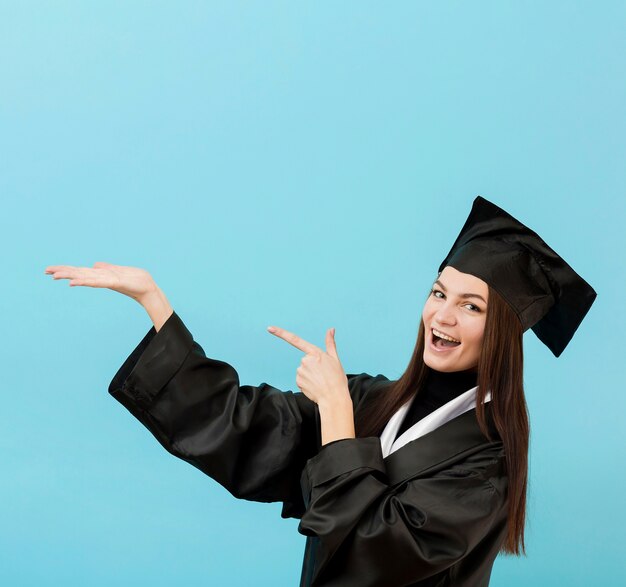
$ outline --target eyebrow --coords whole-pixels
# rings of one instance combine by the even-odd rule
[[[487,304],[486,300],[481,296],[477,294],[469,293],[463,293],[465,294],[460,294],[460,297],[464,299],[473,298],[477,298],[484,302],[486,304]],[[435,280],[434,284],[438,284],[442,289],[444,292],[447,291],[446,287],[439,280]]]

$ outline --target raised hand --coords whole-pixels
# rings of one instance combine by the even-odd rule
[[[334,406],[351,402],[346,375],[338,357],[334,336],[334,328],[328,329],[326,336],[326,351],[325,351],[290,332],[281,328],[270,326],[267,330],[302,351],[306,353],[296,371],[296,384],[309,399],[321,406]]]
[[[51,265],[45,268],[45,274],[51,274],[55,280],[62,279],[69,279],[69,286],[82,286],[98,288],[107,288],[132,298],[140,303],[147,297],[154,294],[158,287],[151,276],[145,269],[110,264],[103,262],[96,262],[92,267],[78,267],[67,265]]]

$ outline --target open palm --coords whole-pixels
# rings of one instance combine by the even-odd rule
[[[155,289],[156,285],[151,275],[144,269],[126,266],[115,265],[103,262],[97,262],[91,267],[78,267],[67,265],[51,265],[45,268],[45,274],[51,274],[55,280],[60,279],[70,279],[69,286],[83,286],[99,288],[107,288],[138,300]]]

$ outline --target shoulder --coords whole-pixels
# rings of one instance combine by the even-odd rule
[[[379,391],[385,388],[391,381],[383,374],[372,375],[365,372],[357,374],[353,373],[347,374],[349,389],[354,408],[355,408],[368,397],[372,396]]]

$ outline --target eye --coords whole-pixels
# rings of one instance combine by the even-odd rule
[[[433,297],[439,297],[434,294],[440,293],[442,297],[438,299],[443,299],[445,296],[445,294],[439,290],[433,288],[431,291],[431,295],[435,296]],[[469,303],[464,305],[469,306],[470,306],[474,309],[472,311],[477,313],[481,312],[480,308],[474,305],[474,304]]]

